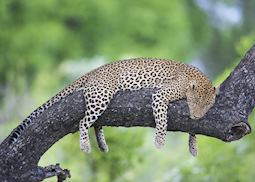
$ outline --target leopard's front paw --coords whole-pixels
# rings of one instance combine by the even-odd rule
[[[191,134],[189,134],[189,150],[191,155],[195,157],[198,155],[198,149],[197,145],[196,136]]]
[[[83,152],[88,153],[92,152],[91,151],[90,141],[89,143],[89,141],[80,141],[80,148]]]
[[[102,145],[99,147],[101,151],[106,153],[107,151],[108,153],[109,149],[107,145],[108,144],[103,144],[105,145]]]
[[[158,148],[159,149],[163,147],[165,143],[165,137],[163,136],[155,136],[155,140],[154,143],[157,149]]]

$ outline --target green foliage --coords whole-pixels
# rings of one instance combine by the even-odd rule
[[[240,40],[240,41],[236,46],[236,51],[240,57],[241,58],[242,58],[245,52],[253,45],[254,45],[255,39],[255,32],[249,34],[245,36],[243,36]]]
[[[229,75],[237,65],[241,59],[242,59],[244,55],[255,42],[255,32],[250,34],[249,34],[241,38],[239,42],[237,43],[235,47],[237,55],[238,55],[230,66],[223,71],[214,81],[215,85],[220,85]]]
[[[0,39],[0,83],[12,82],[16,86],[16,78],[22,76],[25,80],[34,81],[31,76],[37,74],[40,69],[54,69],[58,63],[67,59],[75,59],[83,57],[92,57],[98,55],[102,55],[107,58],[116,59],[126,55],[157,57],[171,57],[183,60],[191,56],[194,51],[193,46],[199,47],[205,40],[206,36],[193,36],[192,31],[199,30],[200,35],[206,35],[206,30],[207,24],[204,18],[197,20],[197,24],[191,24],[188,20],[193,11],[197,12],[195,5],[191,10],[185,0],[181,3],[177,0],[173,0],[169,5],[167,0],[157,1],[114,1],[110,0],[102,1],[79,0],[71,1],[66,0],[61,2],[56,0],[35,1],[29,0],[20,1],[14,0],[4,0],[0,2],[0,22],[1,26]],[[204,25],[204,29],[199,29],[199,23]]]
[[[143,161],[143,157],[144,156],[140,155],[139,148],[142,144],[144,140],[144,130],[140,129],[136,129],[110,128],[105,128],[105,132],[107,143],[110,149],[108,153],[104,153],[100,152],[96,144],[94,133],[90,129],[90,139],[92,143],[92,152],[89,154],[85,154],[82,152],[80,152],[79,145],[79,135],[77,134],[70,136],[66,136],[63,140],[59,142],[55,145],[45,154],[40,162],[40,165],[43,166],[49,165],[55,162],[60,162],[62,166],[67,166],[72,172],[72,181],[84,181],[85,178],[86,181],[103,182],[110,182],[123,174],[126,170],[130,169],[138,163]],[[53,181],[56,179],[50,179],[46,181]]]

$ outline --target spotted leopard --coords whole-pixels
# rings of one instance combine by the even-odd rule
[[[162,59],[137,58],[114,62],[100,67],[84,75],[56,95],[29,115],[12,133],[10,140],[10,144],[14,142],[20,134],[32,121],[36,117],[52,105],[76,90],[82,90],[85,100],[86,105],[85,116],[80,122],[79,126],[80,134],[80,146],[81,150],[88,153],[91,149],[89,139],[88,130],[98,118],[105,110],[116,92],[122,90],[137,90],[143,88],[157,88],[157,90],[152,96],[152,107],[156,125],[156,133],[154,141],[156,147],[161,148],[164,144],[167,131],[167,113],[168,103],[184,98],[187,99],[191,119],[196,119],[201,118],[215,102],[215,88],[207,77],[198,69],[192,66],[174,61]],[[105,152],[109,150],[105,140],[102,127],[94,127],[99,148]],[[195,147],[196,143],[195,136],[190,134],[190,152],[196,154]]]

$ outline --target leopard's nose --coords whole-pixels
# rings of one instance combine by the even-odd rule
[[[191,119],[195,119],[196,120],[202,118],[196,115],[191,115],[190,117]]]
[[[190,116],[191,119],[195,119],[196,120],[202,118],[204,116],[203,112],[193,112],[195,113],[191,113]]]

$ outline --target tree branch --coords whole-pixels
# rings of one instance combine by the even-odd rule
[[[248,115],[253,110],[255,103],[255,44],[248,52],[231,74],[222,84],[214,106],[208,112],[205,117],[199,120],[193,120],[189,118],[189,112],[185,99],[169,104],[168,117],[168,131],[179,131],[196,134],[200,134],[217,138],[224,141],[229,142],[240,139],[245,135],[251,132],[250,126],[247,122]],[[67,97],[47,110],[34,120],[30,126],[25,130],[14,144],[8,146],[8,136],[0,145],[0,177],[1,181],[40,181],[46,178],[49,174],[44,168],[37,166],[40,158],[53,144],[66,135],[78,131],[79,120],[84,116],[85,104],[81,91],[78,91]],[[148,127],[155,127],[151,105],[151,95],[157,90],[153,89],[144,89],[136,91],[122,91],[117,93],[114,97],[108,108],[94,125],[131,127],[135,126]]]

